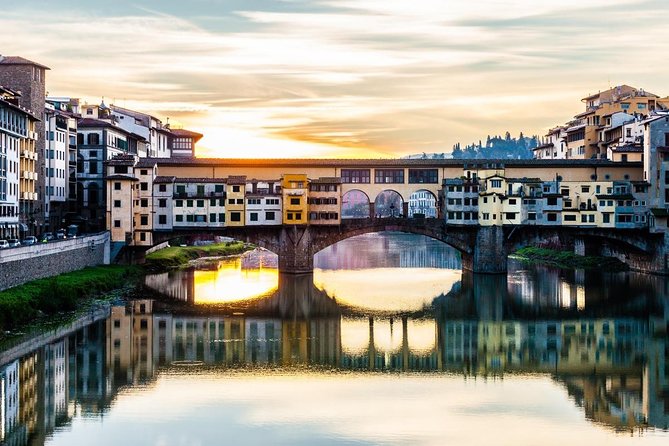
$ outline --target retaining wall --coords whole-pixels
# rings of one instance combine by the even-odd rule
[[[110,238],[108,232],[98,234],[83,236],[73,239],[54,241],[47,243],[0,250],[0,290],[17,286],[32,280],[48,277],[85,268],[84,267],[110,263]]]

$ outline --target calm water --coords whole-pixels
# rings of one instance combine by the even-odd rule
[[[669,281],[632,273],[565,272],[543,267],[528,267],[512,262],[508,277],[463,274],[457,254],[446,246],[422,237],[396,234],[372,234],[347,240],[318,254],[314,275],[284,277],[271,268],[245,268],[243,260],[225,261],[206,270],[173,272],[146,277],[145,299],[96,310],[77,325],[50,332],[0,353],[0,443],[10,445],[49,445],[372,444],[405,445],[484,444],[521,445],[669,444],[669,347],[666,339],[669,320]]]

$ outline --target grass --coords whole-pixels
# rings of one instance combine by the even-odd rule
[[[0,329],[8,330],[27,323],[39,316],[45,314],[50,315],[58,312],[74,310],[82,299],[103,293],[118,288],[139,277],[139,269],[135,267],[112,265],[106,266],[89,267],[84,269],[48,278],[35,280],[0,292]]]
[[[164,269],[178,267],[188,264],[190,260],[205,257],[236,255],[241,254],[251,249],[252,246],[243,242],[236,241],[202,246],[191,246],[183,247],[177,246],[165,248],[154,252],[146,256],[146,266],[151,269]]]
[[[622,271],[627,269],[626,265],[617,259],[609,257],[591,256],[581,256],[569,251],[557,251],[552,249],[533,247],[525,247],[518,250],[514,253],[514,257],[519,258],[520,260],[538,263],[544,263],[567,269],[606,269],[610,271]]]

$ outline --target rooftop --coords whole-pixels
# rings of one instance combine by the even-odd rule
[[[0,64],[11,65],[31,65],[43,68],[43,69],[50,70],[50,68],[46,66],[32,61],[19,56],[4,56],[0,55]]]

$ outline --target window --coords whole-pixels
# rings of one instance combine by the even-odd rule
[[[404,183],[404,169],[375,169],[375,183],[382,183],[386,184],[399,183]]]
[[[193,200],[186,200],[186,207],[193,207]]]
[[[219,213],[218,216],[218,221],[222,223],[226,222],[225,221],[225,213]]]
[[[197,194],[200,196],[204,195],[205,191],[205,189],[204,185],[197,185]]]
[[[291,198],[290,200],[290,204],[293,205],[300,205],[300,199],[298,198]]]
[[[176,215],[175,217],[175,221],[178,222],[183,222],[183,215]]]
[[[250,221],[255,222],[259,221],[258,220],[258,213],[256,212],[251,212],[249,216],[250,220]]]
[[[581,192],[584,193],[589,193],[590,191],[590,186],[581,186]]]
[[[148,189],[148,183],[146,182],[141,182],[140,185],[140,190],[145,191],[149,190]]]
[[[121,190],[121,183],[119,182],[115,182],[114,185],[114,190]]]
[[[176,188],[177,193],[180,194],[186,194],[185,185],[177,185]]]
[[[563,218],[565,222],[575,222],[576,220],[576,215],[564,215]],[[549,217],[549,221],[551,221],[550,219]],[[550,213],[549,216],[550,218]]]
[[[502,187],[502,181],[499,179],[495,179],[490,181],[490,184],[492,188],[498,188]]]
[[[140,225],[144,225],[142,226],[148,225],[148,215],[141,215],[140,218]]]
[[[516,205],[517,202],[516,199],[509,199],[508,202],[509,205]]]
[[[167,206],[167,200],[165,199],[159,199],[159,207],[162,208],[166,208]]]
[[[419,184],[423,183],[428,184],[434,184],[438,183],[438,169],[409,169],[409,183],[414,184]]]
[[[94,161],[90,161],[89,164],[89,173],[93,174],[97,174],[98,172],[98,162]]]
[[[175,207],[183,207],[183,200],[176,200],[175,203]]]
[[[509,220],[514,220],[516,217],[516,213],[512,212],[507,212],[506,215],[506,219]]]
[[[238,192],[236,193],[240,192],[240,187],[239,185],[235,185],[231,187],[233,192]]]
[[[275,220],[275,212],[273,211],[268,211],[266,212],[265,213],[265,220],[269,221],[272,220],[272,221]]]
[[[148,207],[148,199],[141,199],[140,204],[141,202],[141,207]]]
[[[205,204],[204,205],[205,201],[203,200],[197,200],[196,202],[196,206],[199,208],[203,208]]]
[[[121,200],[114,200],[114,207],[116,208],[120,208],[121,206]]]
[[[215,192],[218,193],[222,193],[224,190],[224,186],[219,184],[215,185]]]
[[[536,219],[536,213],[528,213],[528,220],[531,221],[535,221]]]
[[[119,228],[121,227],[121,221],[119,220],[114,220],[114,227]]]
[[[289,220],[293,220],[294,217],[292,212],[288,212],[286,216],[286,219]]]
[[[341,178],[343,183],[370,183],[370,169],[341,169]]]
[[[547,200],[547,205],[550,206],[557,206],[557,197],[548,197]]]
[[[547,221],[552,222],[556,222],[557,220],[557,214],[555,213],[548,213],[547,216]]]
[[[162,214],[158,216],[159,222],[159,224],[165,224],[167,223],[167,219],[166,215],[162,215]]]
[[[295,219],[297,220],[301,220],[302,218],[301,212],[297,212],[296,214],[295,212]]]
[[[231,212],[230,215],[230,221],[235,222],[241,222],[241,213],[239,212]]]

